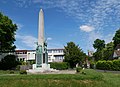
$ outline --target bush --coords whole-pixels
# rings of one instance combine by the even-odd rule
[[[120,69],[120,60],[107,61],[103,60],[104,61],[99,61],[96,63],[96,67],[97,69],[106,70],[115,70],[119,71]]]
[[[50,67],[58,70],[63,70],[68,69],[69,66],[67,62],[52,62],[51,64],[50,62]]]
[[[14,74],[14,71],[12,70],[11,69],[10,74]]]
[[[21,70],[20,69],[20,65],[17,65],[16,68],[17,71]]]
[[[83,68],[81,67],[77,67],[76,70],[76,72],[79,72],[77,73],[82,72]]]
[[[0,69],[3,70],[10,70],[15,69],[15,68],[18,64],[18,63],[17,59],[15,55],[8,55],[6,56],[1,60],[0,65]]]
[[[90,68],[93,69],[95,68],[95,62],[91,61],[90,64]]]
[[[20,74],[27,74],[26,70],[22,70],[21,69]]]
[[[113,67],[113,61],[106,61],[107,67],[106,66],[107,70],[114,70],[112,69]]]
[[[120,60],[113,60],[113,70],[119,70],[120,72]]]

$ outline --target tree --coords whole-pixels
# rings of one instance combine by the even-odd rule
[[[94,42],[93,46],[96,50],[96,51],[93,55],[93,56],[95,59],[97,61],[101,59],[103,59],[103,48],[105,48],[105,41],[104,40],[96,39]]]
[[[114,37],[113,36],[114,45],[114,49],[119,43],[120,45],[120,29],[118,30],[117,30]]]
[[[112,55],[114,50],[114,46],[113,42],[110,42],[109,44],[108,42],[103,50],[103,59],[105,60],[109,60]]]
[[[102,55],[103,57],[103,54],[102,49],[101,51],[97,51],[94,53],[93,54],[94,60],[97,61],[103,59]]]
[[[10,70],[14,68],[19,64],[15,55],[8,55],[4,57],[0,62],[0,69],[5,70]]]
[[[94,42],[93,46],[96,50],[97,48],[97,51],[102,50],[105,46],[105,41],[104,40],[96,39]]]
[[[14,36],[17,29],[17,27],[15,23],[14,25],[11,19],[10,19],[6,16],[4,16],[1,12],[0,15],[0,51],[3,52],[14,51],[15,47],[16,48],[14,44],[15,38],[15,36]]]
[[[77,44],[76,46],[74,42],[68,42],[66,47],[65,45],[64,48],[64,54],[65,58],[64,61],[69,63],[71,68],[75,67],[77,63],[80,63],[85,57],[86,59],[86,55],[87,54],[83,53],[82,49],[80,49],[80,48]]]

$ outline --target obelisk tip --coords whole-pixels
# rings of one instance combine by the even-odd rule
[[[41,12],[44,10],[40,9],[40,13]]]

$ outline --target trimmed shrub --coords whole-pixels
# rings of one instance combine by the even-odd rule
[[[20,69],[20,65],[17,65],[16,68],[17,71],[21,70]]]
[[[83,68],[81,67],[77,67],[76,70],[77,73],[82,72]]]
[[[15,69],[15,68],[18,64],[17,57],[14,55],[9,55],[5,56],[2,60],[1,58],[0,65],[0,69],[3,70],[11,70]]]
[[[90,64],[90,68],[93,69],[95,68],[95,62],[91,61]]]
[[[10,74],[14,74],[14,71],[12,70],[11,69]]]
[[[96,67],[97,69],[106,70],[113,70],[120,71],[120,60],[107,61],[103,60],[104,61],[99,61],[96,63]]]
[[[120,60],[113,60],[113,70],[119,70],[120,72]]]
[[[27,74],[26,70],[22,70],[21,69],[20,74]]]
[[[67,62],[52,62],[51,64],[50,62],[50,67],[58,70],[63,70],[68,69],[68,65],[69,66]]]
[[[107,66],[106,69],[108,70],[112,70],[113,66],[113,61],[106,61]]]

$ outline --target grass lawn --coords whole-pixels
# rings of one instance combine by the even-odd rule
[[[51,74],[35,75],[10,75],[2,76],[1,74],[0,79],[0,87],[120,87],[120,74],[104,73],[97,72],[93,70],[87,69],[85,70],[86,74],[87,75],[79,74]]]
[[[0,75],[7,74],[19,74],[19,71],[7,70],[0,70]]]

